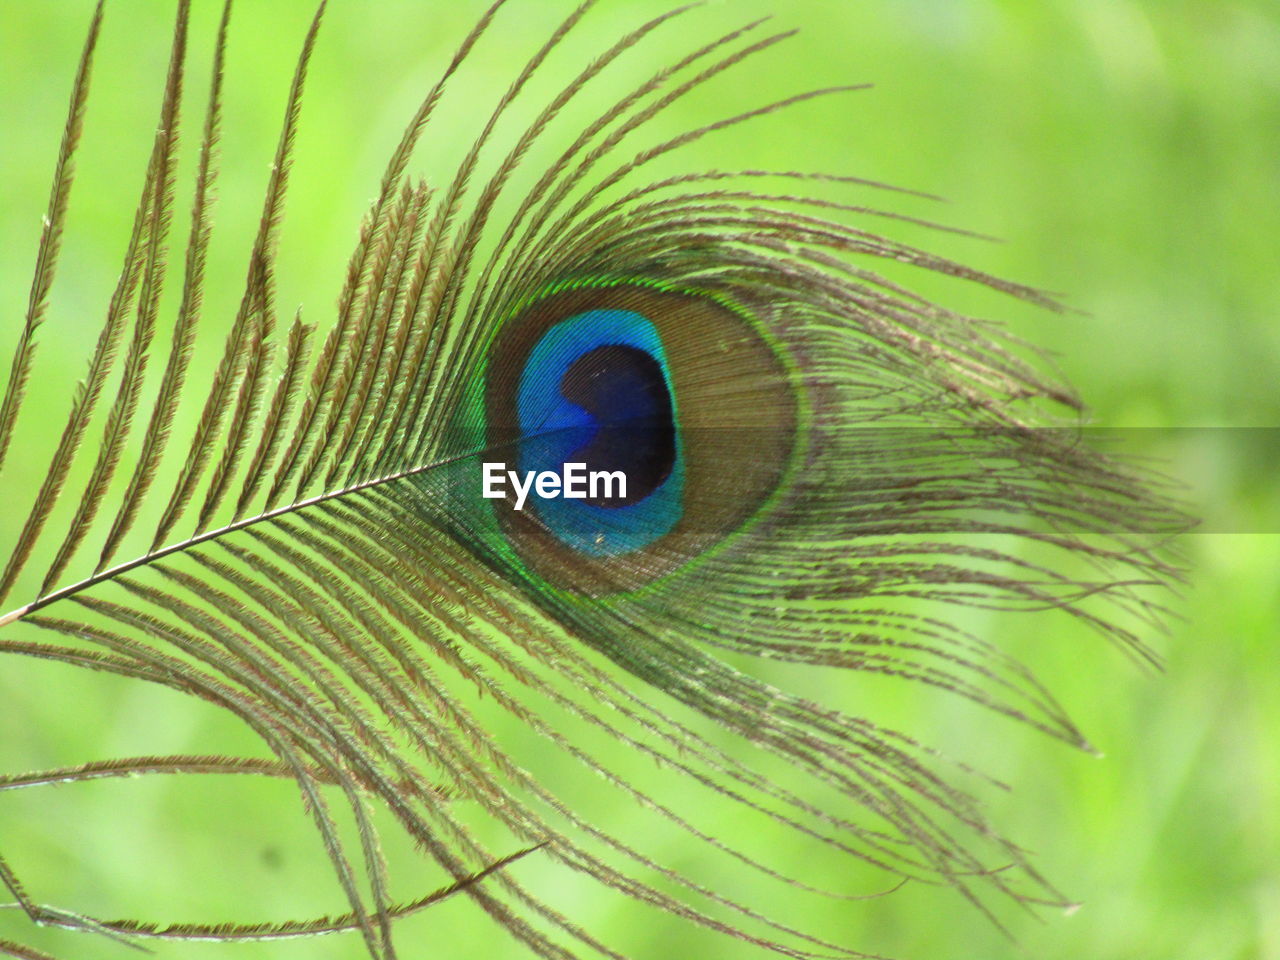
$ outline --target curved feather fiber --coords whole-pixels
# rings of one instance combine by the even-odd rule
[[[966,605],[1067,611],[1145,662],[1156,659],[1126,623],[1160,623],[1159,588],[1176,576],[1148,533],[1181,522],[1145,477],[1088,449],[1050,417],[1079,403],[982,323],[922,299],[876,268],[885,261],[952,276],[1056,309],[1047,296],[892,240],[866,225],[907,219],[830,193],[894,189],[848,177],[791,170],[649,174],[672,153],[718,130],[849,87],[795,95],[670,138],[649,133],[672,104],[788,38],[756,21],[700,41],[681,36],[682,6],[634,26],[538,101],[552,58],[593,4],[566,11],[474,131],[432,126],[453,76],[507,4],[498,0],[465,38],[395,148],[350,259],[334,317],[278,322],[274,275],[276,247],[310,59],[319,35],[323,3],[302,43],[256,237],[248,241],[246,282],[208,389],[186,376],[202,315],[232,4],[223,6],[191,195],[191,226],[182,248],[171,248],[189,8],[179,0],[157,134],[115,293],[40,490],[28,491],[0,472],[6,504],[30,504],[0,579],[0,651],[163,685],[231,712],[262,739],[264,757],[133,757],[0,778],[0,790],[141,774],[292,777],[350,906],[343,916],[238,923],[103,921],[42,905],[1,858],[0,878],[31,919],[112,938],[258,940],[354,931],[372,958],[396,957],[395,921],[451,895],[467,897],[535,956],[626,956],[517,874],[515,862],[536,857],[732,939],[790,957],[861,956],[855,946],[798,926],[788,901],[817,895],[858,899],[870,888],[788,871],[777,845],[847,862],[851,876],[939,885],[992,912],[1002,903],[1064,904],[1019,847],[1001,837],[964,784],[974,775],[848,704],[832,706],[769,679],[771,665],[883,675],[923,696],[960,696],[1086,749],[1085,738],[1027,668],[950,623],[949,612]],[[692,542],[613,590],[550,581],[520,555],[474,481],[487,449],[482,390],[495,342],[548,292],[605,290],[631,284],[720,303],[768,346],[797,405],[791,459],[747,519],[698,530]],[[0,404],[0,469],[19,418],[49,302],[103,8],[97,7],[77,75],[26,318]],[[634,834],[597,821],[555,764],[567,764],[648,818],[721,856],[724,868],[706,877],[656,859]],[[736,474],[765,448],[751,440],[760,412],[732,399],[730,372],[709,359],[699,389],[727,392],[731,413],[698,428],[729,435],[718,497],[733,500]],[[388,813],[450,880],[434,894],[403,897],[381,854],[374,808]],[[473,138],[457,169],[409,179],[414,146],[425,135]],[[156,322],[175,253],[184,266],[170,341],[159,343]],[[619,92],[598,79],[617,60],[648,57],[650,78]],[[496,730],[513,722],[540,738],[541,757],[517,756]],[[719,828],[712,810],[739,812],[768,842]],[[613,763],[620,751],[650,759],[654,776],[637,782]],[[567,135],[556,121],[585,100],[599,118]],[[0,954],[41,958],[40,951],[0,940]],[[122,560],[132,530],[151,548]],[[196,424],[184,448],[174,422]],[[529,160],[550,141],[551,163]]]

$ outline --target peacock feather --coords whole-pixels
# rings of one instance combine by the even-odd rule
[[[832,691],[843,677],[882,677],[912,695],[966,700],[1087,750],[1085,737],[1027,667],[964,628],[965,608],[1064,611],[1141,661],[1156,662],[1141,636],[1161,621],[1160,589],[1175,577],[1159,536],[1181,522],[1150,476],[1081,442],[1077,398],[995,325],[934,303],[897,278],[941,275],[1058,311],[1053,298],[884,236],[875,223],[934,228],[858,200],[897,189],[848,176],[738,165],[670,172],[682,149],[720,130],[851,87],[795,94],[677,134],[657,134],[670,107],[723,75],[738,76],[788,35],[758,20],[698,39],[683,32],[688,6],[656,13],[566,71],[554,55],[583,30],[590,0],[536,41],[487,115],[442,125],[450,85],[500,17],[520,17],[529,0],[499,0],[480,17],[410,119],[377,187],[332,311],[307,317],[277,297],[277,248],[305,84],[325,5],[303,39],[255,236],[243,238],[246,277],[236,303],[206,297],[232,9],[221,7],[192,170],[179,176],[191,9],[179,0],[159,117],[116,287],[100,313],[89,364],[34,475],[29,389],[60,329],[50,313],[104,5],[94,9],[75,80],[27,306],[0,401],[0,483],[15,532],[0,578],[0,652],[163,686],[226,712],[257,738],[258,754],[121,758],[5,776],[1,788],[148,774],[275,776],[293,781],[348,906],[341,916],[179,922],[89,916],[23,886],[23,864],[0,859],[0,878],[31,921],[113,941],[269,940],[349,930],[372,958],[428,955],[392,936],[401,918],[447,898],[465,899],[536,957],[620,956],[631,947],[579,920],[572,897],[583,881],[724,936],[724,955],[861,956],[855,945],[794,920],[806,897],[855,901],[906,882],[949,890],[985,912],[1068,902],[991,823],[972,789],[979,775]],[[435,893],[406,892],[381,846],[388,831],[403,832],[444,879]],[[709,873],[652,854],[649,833],[670,830],[718,859]],[[412,176],[414,148],[428,139],[463,144],[458,167]],[[638,60],[652,64],[631,86],[609,81],[612,67]],[[629,813],[622,823],[596,813],[603,792]],[[209,328],[224,340],[211,358],[195,349]],[[7,956],[47,956],[17,942],[1,941]]]

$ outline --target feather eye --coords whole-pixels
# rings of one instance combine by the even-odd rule
[[[519,567],[540,581],[590,596],[636,589],[695,560],[763,508],[787,472],[798,430],[797,393],[783,360],[743,315],[706,296],[633,283],[576,284],[535,301],[506,321],[485,360],[483,411],[463,421],[484,417],[484,437],[462,441],[461,449],[485,449],[499,459],[479,462],[514,467],[498,509],[503,538],[523,562]],[[532,474],[565,475],[566,465],[581,462],[580,496],[519,497],[513,483]],[[483,488],[483,476],[460,484],[463,494]]]
[[[275,286],[276,247],[305,84],[324,6],[303,41],[242,294],[226,316],[226,343],[206,391],[185,376],[202,312],[231,4],[222,7],[181,271],[167,270],[190,3],[179,0],[165,96],[121,277],[41,488],[31,493],[0,472],[8,502],[31,501],[0,579],[0,651],[160,684],[228,711],[259,737],[265,755],[126,759],[0,779],[3,787],[145,773],[230,773],[293,778],[350,907],[343,917],[161,926],[141,918],[111,923],[43,905],[1,858],[0,878],[32,920],[108,937],[239,941],[354,930],[372,958],[395,957],[397,920],[447,896],[464,896],[538,957],[619,956],[564,903],[520,874],[536,860],[743,943],[792,957],[859,956],[856,946],[802,927],[779,897],[861,897],[844,872],[947,886],[982,909],[1064,902],[1015,844],[1000,837],[950,765],[909,735],[785,685],[771,667],[889,677],[926,695],[962,697],[1080,747],[1085,738],[1027,669],[950,621],[963,605],[1066,610],[1141,659],[1155,659],[1127,623],[1159,621],[1158,590],[1177,573],[1141,534],[1181,522],[1146,476],[1085,447],[1038,409],[1080,405],[984,323],[924,300],[877,270],[880,262],[951,276],[1055,309],[1052,299],[855,225],[895,215],[807,193],[812,188],[891,190],[850,177],[782,171],[648,173],[675,151],[716,131],[844,88],[792,96],[665,140],[650,134],[665,109],[788,37],[755,22],[691,45],[672,28],[688,7],[661,13],[605,46],[543,103],[530,90],[592,4],[574,8],[535,50],[475,133],[456,170],[412,180],[410,159],[460,67],[482,43],[504,0],[485,12],[412,117],[359,233],[333,316],[315,353],[311,322],[280,323]],[[0,405],[0,471],[20,416],[57,259],[102,12],[98,5],[80,65],[26,318]],[[403,896],[383,857],[373,806],[385,811],[447,879],[435,895]],[[646,849],[645,830],[668,830],[721,858],[713,876],[664,862]],[[599,79],[614,62],[646,52],[658,60],[652,76],[618,95]],[[594,817],[582,784],[616,795],[643,825],[617,828]],[[180,271],[181,291],[167,355],[155,337],[165,280]],[[559,134],[570,103],[595,95],[600,107],[583,129]],[[781,863],[780,847],[837,865],[819,878]],[[555,135],[566,145],[545,168],[529,159]],[[643,757],[657,777],[624,773],[619,754]],[[506,735],[516,727],[539,742],[534,752]],[[1013,544],[1032,543],[1047,559],[1021,557]],[[151,546],[122,560],[134,533]],[[99,409],[109,382],[120,387],[113,407]],[[57,501],[78,503],[63,525]],[[725,815],[753,826],[721,831]]]

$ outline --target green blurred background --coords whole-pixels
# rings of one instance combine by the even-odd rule
[[[870,0],[712,1],[632,54],[612,76],[633,82],[695,43],[765,12],[801,33],[661,119],[665,134],[816,85],[874,81],[875,90],[821,101],[706,140],[674,159],[672,169],[767,167],[848,173],[941,194],[949,204],[861,191],[853,199],[999,236],[995,244],[895,226],[889,232],[1007,277],[1062,292],[1076,312],[1055,316],[955,285],[914,278],[943,302],[1007,321],[1016,334],[1049,349],[1100,425],[1133,428],[1186,484],[1205,527],[1185,539],[1190,581],[1169,633],[1148,638],[1168,659],[1164,675],[1149,676],[1063,618],[970,614],[964,624],[1028,659],[1106,756],[1091,758],[915,689],[899,694],[912,731],[980,764],[1016,788],[989,796],[991,816],[1081,908],[1070,915],[1005,915],[1016,944],[960,899],[921,887],[856,905],[806,901],[784,920],[814,925],[865,951],[908,960],[989,960],[1024,957],[1280,960],[1280,682],[1275,629],[1280,621],[1280,457],[1262,427],[1280,427],[1280,4],[1258,0]],[[0,846],[38,898],[68,908],[169,919],[261,919],[342,910],[341,900],[288,785],[209,778],[193,786],[156,778],[0,794]],[[479,9],[478,3],[333,2],[314,65],[281,252],[280,304],[328,318],[357,225],[400,127]],[[23,441],[42,454],[19,459],[34,485],[87,352],[116,272],[147,152],[167,49],[170,3],[117,0],[110,5],[66,246]],[[0,0],[0,357],[7,357],[18,332],[48,180],[89,3],[60,0],[35,6]],[[248,735],[167,693],[37,664],[0,664],[0,767],[12,771],[135,753],[253,751]],[[295,53],[311,11],[294,3],[241,4],[233,30],[221,200],[211,270],[211,316],[233,305]],[[531,46],[563,17],[566,4],[515,0],[453,88],[451,102],[417,167],[439,184]],[[604,895],[531,859],[517,868],[533,886],[557,891],[586,923],[643,959],[763,956]],[[460,899],[406,923],[405,957],[519,957],[519,950]],[[561,73],[663,5],[647,0],[603,0],[553,66]],[[160,957],[359,958],[357,938],[271,945],[160,947]],[[0,911],[0,935],[72,957],[129,957],[129,949],[55,931],[31,931],[16,911]],[[204,69],[217,10],[197,3],[194,56]],[[654,837],[654,859],[685,864],[693,855],[678,837]],[[26,503],[0,507],[0,542],[10,542]],[[431,887],[407,866],[406,898]],[[205,357],[222,338],[206,330]],[[1168,436],[1164,427],[1207,428]]]

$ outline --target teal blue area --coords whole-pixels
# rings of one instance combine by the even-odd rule
[[[677,422],[675,463],[668,477],[641,501],[623,506],[603,507],[575,499],[541,498],[532,493],[524,509],[533,511],[561,541],[590,556],[619,556],[642,549],[671,532],[683,514],[685,467],[678,423],[679,413],[662,339],[654,325],[639,312],[603,308],[576,314],[552,326],[535,345],[521,374],[516,403],[522,439],[516,465],[522,476],[530,471],[563,473],[564,463],[577,462],[574,455],[589,443],[600,426],[589,412],[565,398],[560,389],[561,380],[573,364],[585,354],[602,346],[627,346],[646,352],[660,364]]]

